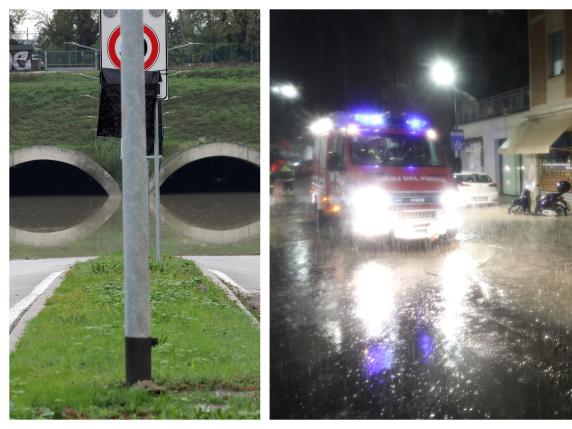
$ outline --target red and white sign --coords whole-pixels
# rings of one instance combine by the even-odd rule
[[[158,98],[164,100],[168,98],[167,73],[167,39],[166,10],[143,10],[143,19],[144,67],[146,71],[160,71],[162,76]],[[100,30],[102,46],[101,64],[102,68],[110,68],[121,69],[121,43],[120,10],[102,10],[100,13]]]

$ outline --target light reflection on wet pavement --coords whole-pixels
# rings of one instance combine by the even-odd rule
[[[316,234],[309,203],[299,198],[276,201],[271,214],[271,418],[572,418],[572,341],[571,337],[572,269],[566,267],[572,248],[561,236],[572,233],[571,220],[517,219],[507,218],[501,208],[470,209],[465,212],[466,222],[457,243],[431,245],[415,244],[406,248],[366,246],[357,249],[335,235],[335,229]],[[516,237],[525,228],[528,237]],[[536,237],[545,237],[539,245]]]

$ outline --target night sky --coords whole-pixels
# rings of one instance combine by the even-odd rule
[[[271,96],[271,139],[291,138],[302,130],[308,121],[320,114],[354,108],[381,108],[396,111],[413,111],[427,115],[432,122],[443,129],[452,127],[452,91],[435,86],[429,79],[429,65],[437,56],[449,58],[456,63],[459,76],[457,98],[459,104],[475,99],[480,99],[528,84],[528,56],[527,11],[345,11],[271,11],[271,83],[291,82],[301,89],[301,97],[294,102],[285,102]]]

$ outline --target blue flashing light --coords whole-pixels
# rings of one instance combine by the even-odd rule
[[[408,127],[411,131],[420,131],[424,129],[427,125],[429,123],[425,120],[419,118],[413,117],[411,118],[410,118],[405,121]]]
[[[364,125],[373,126],[380,126],[384,125],[385,120],[384,115],[379,113],[371,114],[359,113],[361,114],[354,114],[353,117],[356,121]]]

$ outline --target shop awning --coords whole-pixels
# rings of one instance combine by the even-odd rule
[[[563,114],[534,119],[529,119],[520,125],[511,133],[507,139],[499,149],[499,152],[504,155],[525,154],[546,154],[550,152],[550,147],[566,130],[572,130],[572,113],[563,115]]]

